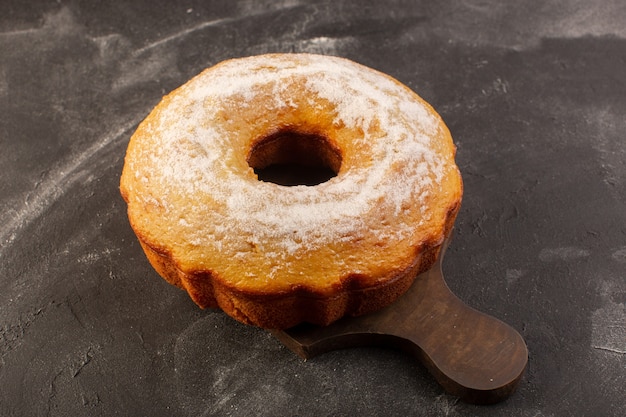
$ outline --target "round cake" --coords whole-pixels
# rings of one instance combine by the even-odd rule
[[[392,303],[408,289],[418,274],[434,265],[445,237],[450,233],[462,199],[462,180],[454,159],[456,150],[448,129],[433,108],[403,84],[389,76],[343,58],[306,54],[270,54],[225,61],[208,69],[165,97],[137,128],[130,141],[121,178],[121,193],[128,205],[129,222],[154,269],[168,282],[185,290],[201,308],[219,308],[237,320],[265,328],[284,329],[305,322],[324,326],[345,316],[355,316],[378,310]]]

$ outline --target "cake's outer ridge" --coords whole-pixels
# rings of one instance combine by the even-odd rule
[[[279,313],[296,317],[308,314],[286,314],[304,302],[313,310],[327,310],[323,303],[334,304],[331,320],[361,311],[353,306],[366,303],[364,294],[395,288],[385,300],[399,296],[413,279],[411,275],[433,263],[421,254],[436,252],[451,228],[460,204],[462,192],[461,176],[454,162],[455,148],[447,128],[434,109],[405,86],[387,75],[341,58],[302,54],[273,54],[227,61],[208,69],[166,97],[139,126],[129,144],[121,181],[121,193],[127,202],[130,222],[153,266],[171,283],[186,289],[200,306],[220,307],[240,320],[267,327],[283,327],[288,320],[266,318]],[[323,137],[341,153],[341,165],[336,177],[319,185],[287,187],[259,180],[247,161],[251,149],[262,139],[283,130]],[[309,317],[303,321],[328,322]],[[369,304],[385,304],[380,299]]]

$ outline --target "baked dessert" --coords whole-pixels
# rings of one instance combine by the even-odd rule
[[[239,321],[267,328],[284,329],[305,322],[324,326],[342,317],[367,313],[389,305],[409,288],[417,274],[429,268],[437,258],[442,243],[451,230],[461,202],[462,181],[454,159],[456,150],[447,127],[432,107],[396,79],[346,59],[308,54],[270,54],[226,61],[208,69],[165,97],[139,126],[130,141],[121,178],[121,193],[128,205],[129,221],[151,264],[166,281],[185,290],[200,307],[218,307]],[[329,169],[332,174],[315,185],[285,185],[262,178],[262,171],[281,165]]]

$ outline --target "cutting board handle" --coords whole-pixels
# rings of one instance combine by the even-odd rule
[[[515,329],[495,318],[469,307],[453,294],[445,282],[442,271],[442,262],[449,239],[444,244],[437,262],[431,269],[419,275],[407,293],[387,308],[371,314],[354,318],[346,318],[325,327],[303,325],[284,331],[273,331],[274,335],[288,347],[304,358],[310,358],[325,352],[342,348],[365,346],[387,346],[401,349],[413,355],[420,360],[445,390],[467,402],[479,404],[489,404],[502,401],[513,393],[522,377],[528,363],[528,350],[522,337]]]
[[[469,307],[453,294],[445,283],[440,264],[419,277],[415,289],[428,297],[421,297],[411,313],[406,315],[406,319],[393,326],[388,320],[382,320],[370,327],[395,339],[391,344],[413,354],[419,358],[439,383],[448,393],[458,396],[466,402],[481,404],[495,403],[506,399],[516,388],[527,366],[528,354],[526,345],[520,334],[510,326],[495,318]]]

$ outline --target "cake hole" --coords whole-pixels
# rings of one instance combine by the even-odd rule
[[[262,138],[255,143],[250,151],[247,160],[248,164],[254,171],[260,181],[271,182],[279,185],[290,186],[303,185],[310,186],[319,185],[338,175],[342,160],[340,152],[324,137],[319,135],[286,130]]]

